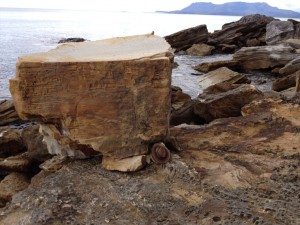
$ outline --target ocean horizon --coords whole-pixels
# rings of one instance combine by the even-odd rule
[[[221,16],[207,15],[173,14],[157,12],[114,12],[91,10],[66,10],[56,9],[0,8],[0,45],[1,49],[0,60],[0,98],[9,98],[10,94],[8,88],[8,80],[15,76],[15,66],[19,56],[40,52],[44,52],[54,48],[58,45],[58,41],[64,38],[79,37],[89,40],[97,40],[115,37],[144,34],[150,33],[154,31],[155,35],[165,36],[179,31],[185,29],[203,24],[207,25],[208,31],[210,32],[221,29],[223,24],[239,20],[242,16]]]

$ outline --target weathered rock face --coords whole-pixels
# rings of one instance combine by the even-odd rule
[[[195,44],[190,48],[186,50],[187,54],[197,56],[207,56],[212,54],[212,50],[216,48],[215,47],[205,44],[201,43],[203,44]]]
[[[5,157],[12,156],[25,151],[26,149],[24,144],[21,138],[21,133],[18,129],[14,129],[9,127],[0,127],[0,156],[1,158]]]
[[[199,225],[228,224],[232,225],[247,224],[259,224],[298,225],[300,216],[298,194],[300,190],[299,179],[300,168],[299,161],[299,147],[300,137],[299,133],[300,109],[299,104],[274,100],[259,100],[244,109],[245,117],[239,117],[219,119],[209,125],[197,126],[180,126],[171,128],[170,132],[176,139],[183,150],[173,156],[173,160],[163,167],[153,164],[141,171],[127,174],[105,171],[97,159],[78,160],[67,163],[58,170],[51,173],[43,171],[34,177],[29,187],[13,196],[12,202],[5,207],[0,209],[0,224],[8,225],[25,224],[23,225],[108,224],[180,224]]]
[[[169,115],[170,111],[171,61],[172,53],[169,52],[170,46],[164,39],[153,35],[143,35],[110,39],[100,41],[71,44],[66,44],[46,53],[37,54],[21,57],[17,65],[17,73],[16,78],[10,81],[10,90],[15,101],[16,110],[22,119],[39,119],[44,122],[52,124],[62,137],[58,138],[63,142],[65,136],[68,144],[75,143],[79,146],[101,152],[106,156],[117,159],[121,159],[146,153],[149,143],[160,140],[168,134]]]
[[[296,57],[298,58],[292,60],[282,68],[279,71],[280,74],[284,74],[286,75],[291,74],[299,70],[300,70],[300,57]]]
[[[25,175],[20,173],[12,173],[8,175],[0,182],[0,203],[2,203],[2,204],[11,200],[13,195],[20,191],[25,189],[29,186],[30,182],[29,178]]]
[[[21,136],[23,142],[26,147],[29,158],[33,161],[39,163],[41,163],[48,159],[50,155],[49,156],[48,149],[46,143],[43,142],[43,136],[39,131],[39,125],[34,125],[24,128],[24,129]]]
[[[197,102],[194,106],[194,113],[201,118],[208,122],[210,122],[218,118],[222,118],[240,116],[241,114],[241,108],[255,99],[263,96],[263,94],[252,85],[244,84],[225,92],[215,93],[217,94],[206,95],[206,100]]]
[[[245,47],[236,52],[233,56],[234,61],[238,61],[240,66],[247,69],[263,69],[272,68],[278,66],[283,66],[290,62],[293,59],[299,55],[296,53],[294,48],[281,45],[275,46],[269,46],[249,47]]]
[[[246,78],[240,74],[231,70],[226,67],[222,67],[218,69],[217,69],[206,74],[202,76],[201,77],[199,80],[199,84],[203,90],[209,87],[225,81],[233,81],[230,83],[246,83],[244,82],[238,82],[241,80],[247,80],[247,78]]]
[[[283,41],[283,43],[292,47],[296,49],[300,49],[300,37],[299,35],[299,39],[290,39]]]
[[[194,99],[184,105],[180,108],[172,112],[171,117],[171,125],[177,125],[185,123],[190,124],[201,124],[208,123],[214,120],[219,118],[234,117],[241,115],[241,108],[252,101],[263,96],[263,94],[252,85],[242,84],[244,85],[230,85],[229,90],[225,89],[225,90],[218,89],[218,91],[211,91],[202,96],[200,94],[199,98]]]
[[[286,40],[294,37],[294,25],[292,22],[288,21],[271,21],[266,27],[266,42],[268,45],[272,45],[280,43],[284,40]]]
[[[254,15],[250,15],[242,17],[239,21],[230,23],[223,25],[222,30],[214,32],[211,37],[215,40],[222,44],[229,44],[239,46],[237,47],[254,46],[252,45],[259,46],[265,44],[266,25],[275,19],[271,17],[267,17],[263,15],[256,14]]]
[[[190,100],[191,100],[191,96],[183,92],[181,88],[176,86],[172,86],[172,90],[171,99],[172,109],[177,109],[181,107],[184,103]]]
[[[272,90],[277,91],[282,91],[292,87],[295,87],[296,85],[296,73],[292,74],[288,76],[275,80],[272,85]]]
[[[14,104],[12,100],[0,100],[0,126],[6,125],[10,123],[16,122],[20,120],[15,109]]]
[[[198,26],[183,30],[167,36],[165,36],[166,41],[170,44],[172,48],[174,48],[176,52],[177,51],[185,50],[189,48],[194,44],[205,43],[208,39],[208,33],[207,26],[205,25],[200,25]]]

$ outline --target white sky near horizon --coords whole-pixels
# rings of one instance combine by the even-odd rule
[[[125,11],[144,12],[165,11],[178,10],[188,6],[189,5],[194,2],[211,2],[217,4],[221,4],[227,2],[231,2],[242,1],[240,0],[175,0],[0,0],[0,7],[30,8],[37,8],[60,9],[74,9],[85,10],[89,9],[105,11]],[[300,12],[300,0],[266,0],[262,1],[258,0],[245,0],[242,2],[265,2],[272,6],[277,7],[283,9],[287,9]]]

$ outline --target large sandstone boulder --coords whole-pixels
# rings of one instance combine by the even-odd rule
[[[66,148],[72,149],[73,145],[82,150],[101,152],[106,157],[117,160],[144,154],[148,151],[148,144],[161,140],[168,135],[168,129],[170,108],[171,74],[171,60],[173,55],[170,51],[170,46],[163,38],[152,35],[142,35],[87,42],[66,44],[48,52],[20,57],[17,66],[17,75],[15,79],[10,80],[10,90],[15,102],[16,109],[21,119],[37,119],[50,125],[48,130],[44,124],[45,129],[54,134],[58,133],[59,144],[66,144]]]
[[[205,25],[201,25],[194,27],[183,30],[167,36],[165,36],[166,41],[170,44],[172,48],[174,48],[176,52],[177,51],[185,50],[189,48],[194,44],[205,43],[208,39],[208,33],[207,26]]]
[[[266,27],[266,42],[268,45],[272,45],[280,43],[284,40],[286,40],[294,37],[294,26],[292,22],[290,21],[271,21]]]
[[[240,66],[246,69],[265,69],[272,68],[278,66],[283,66],[290,62],[293,59],[300,55],[296,53],[294,48],[287,46],[279,45],[274,46],[267,46],[249,47],[245,47],[236,52],[233,56],[234,61],[238,61]]]

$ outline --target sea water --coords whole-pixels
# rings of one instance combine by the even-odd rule
[[[113,12],[91,11],[50,10],[44,9],[18,9],[0,8],[0,91],[0,98],[10,98],[8,86],[8,80],[15,76],[15,66],[19,56],[39,52],[43,52],[56,47],[59,40],[63,38],[74,37],[81,37],[90,40],[97,40],[107,38],[130,35],[145,34],[154,31],[156,35],[165,36],[184,29],[203,24],[207,25],[209,32],[220,29],[226,23],[239,20],[241,17],[231,16],[186,15],[178,14],[150,13],[134,12]],[[182,85],[183,89],[193,96],[196,96],[198,91],[196,82],[197,78],[189,75],[193,72],[190,67],[185,67],[187,61],[192,66],[204,60],[196,57],[180,57],[176,59],[180,66],[173,71],[173,84]]]

